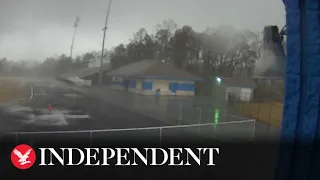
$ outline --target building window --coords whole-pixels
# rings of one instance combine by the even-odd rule
[[[179,83],[181,84],[178,84],[178,88],[176,89],[183,91],[190,91],[194,92],[195,90],[194,84],[183,83]]]
[[[142,89],[145,90],[152,90],[152,82],[143,82],[142,85]]]
[[[124,86],[124,82],[122,81],[113,81],[113,84],[116,85],[120,86]]]
[[[177,88],[178,84],[179,83],[169,83],[169,87],[168,88],[171,92],[175,93],[176,92],[178,87]]]
[[[112,81],[122,81],[122,79],[118,77],[114,77],[116,76],[112,77]]]
[[[241,92],[240,97],[241,100],[246,101],[250,101],[252,98],[252,93],[250,92]]]
[[[136,88],[136,80],[130,80],[128,86],[130,88]]]

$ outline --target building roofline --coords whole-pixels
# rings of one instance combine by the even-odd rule
[[[113,76],[132,77],[136,77],[145,78],[147,77],[153,79],[168,79],[185,80],[200,81],[203,79],[195,75],[186,71],[175,67],[173,63],[174,62],[167,61],[169,62],[162,62],[155,60],[143,60],[137,62],[131,63],[110,71],[107,75]],[[164,65],[160,71],[159,67]],[[143,67],[138,67],[138,66],[142,66]],[[167,65],[168,67],[165,66]]]
[[[178,80],[187,80],[198,81],[202,81],[202,79],[200,78],[178,78],[174,77],[158,76],[134,76],[132,77],[141,78],[156,79],[163,79]]]
[[[113,76],[121,77],[132,78],[138,78],[153,79],[158,79],[173,80],[178,80],[193,81],[203,81],[203,79],[199,78],[177,78],[173,77],[157,76],[134,76],[136,75],[131,76],[119,75],[113,74],[115,75],[110,75]]]
[[[223,84],[227,87],[234,87],[247,88],[255,88],[258,86],[254,85],[242,85],[244,86],[238,85],[229,85]]]

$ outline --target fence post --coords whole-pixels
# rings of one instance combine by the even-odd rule
[[[17,145],[18,143],[18,133],[15,133],[15,139]]]
[[[161,100],[160,102],[159,100],[159,108],[160,106],[163,111],[164,112],[162,112],[164,117],[167,117],[167,113],[166,115],[167,110],[167,106],[163,105]]]
[[[269,118],[269,122],[268,125],[269,123],[268,130],[268,134],[270,131],[270,126],[272,126],[271,121],[272,105],[270,102]]]
[[[202,112],[201,108],[198,109],[200,110],[199,115],[198,124],[201,124]],[[199,132],[201,132],[201,126],[199,126]]]
[[[212,125],[214,126],[213,130],[214,128],[213,136],[213,140],[215,140],[216,132],[216,128],[217,124]]]
[[[92,131],[88,131],[90,132],[90,147],[92,147]]]
[[[256,103],[258,104],[258,110],[256,120],[259,120],[260,116],[260,103]]]
[[[254,121],[253,130],[253,142],[255,139],[255,134],[256,124],[256,120]]]
[[[161,147],[162,144],[162,128],[160,126],[159,131],[159,143]]]
[[[201,124],[202,112],[201,108],[198,109],[200,110],[199,115],[198,124]]]
[[[180,104],[179,106],[179,125],[181,125],[182,115],[182,108]]]

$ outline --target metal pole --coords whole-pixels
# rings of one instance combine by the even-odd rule
[[[18,143],[18,133],[15,133],[15,141],[17,145]]]
[[[202,114],[201,108],[199,108],[199,112],[200,110],[199,115],[198,124],[201,124]],[[199,132],[201,132],[201,127],[199,125]]]
[[[109,3],[108,10],[107,14],[104,28],[102,29],[104,32],[103,37],[102,50],[100,62],[100,71],[99,75],[100,73],[99,82],[100,86],[102,86],[103,70],[103,61],[104,51],[105,37],[107,28],[107,24],[109,16],[110,9],[112,0],[110,0]]]
[[[162,128],[160,126],[159,130],[160,132],[159,136],[160,134],[159,141],[160,147],[162,144]]]
[[[182,120],[182,107],[183,106],[179,105],[179,120]]]
[[[92,131],[90,131],[90,147],[92,147]]]
[[[271,118],[272,108],[272,104],[270,103],[269,117],[268,124],[268,134],[270,131],[270,126],[272,126]]]
[[[216,128],[217,124],[214,124],[213,127],[214,130],[213,135],[213,140],[217,139],[216,138]]]
[[[255,135],[256,125],[256,121],[254,121],[253,128],[253,136],[252,134],[253,138],[253,142],[255,139]]]
[[[79,17],[76,17],[76,21],[74,23],[74,32],[71,46],[70,57],[72,59],[73,48],[75,36],[77,27],[78,27]]]
[[[74,32],[71,46],[70,57],[72,59],[73,48],[75,36],[77,27],[75,27],[74,30]]]
[[[199,110],[199,115],[198,124],[201,124],[202,115],[202,111],[200,107]]]

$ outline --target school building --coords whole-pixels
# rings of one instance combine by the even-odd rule
[[[165,95],[190,96],[195,96],[195,83],[202,79],[194,75],[183,70],[176,68],[172,62],[166,62],[151,60],[144,60],[142,61],[136,62],[119,68],[111,71],[106,75],[111,76],[112,81],[112,86],[115,88],[124,90],[130,92],[147,95],[156,95],[160,96]]]

